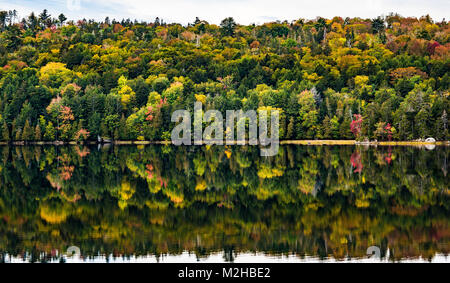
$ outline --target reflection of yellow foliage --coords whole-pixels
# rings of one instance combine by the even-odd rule
[[[62,208],[58,208],[50,207],[49,205],[45,205],[40,207],[40,214],[41,218],[47,222],[52,224],[56,224],[64,222],[67,218],[69,214]]]
[[[122,182],[120,192],[120,199],[125,201],[130,199],[134,194],[135,193],[135,189],[131,187],[131,185],[128,181],[124,179]]]
[[[169,189],[164,190],[164,192],[170,199],[173,203],[178,204],[183,202],[184,200],[184,195],[181,190],[180,190],[176,188]]]
[[[154,194],[158,193],[161,189],[161,182],[156,179],[157,178],[153,178],[151,179],[147,179],[149,191]]]
[[[127,203],[126,201],[121,199],[121,200],[118,201],[118,205],[121,210],[125,209],[127,207]]]
[[[149,200],[145,202],[145,205],[151,209],[162,210],[168,208],[169,204],[170,203],[158,201],[151,201]]]
[[[259,184],[261,185],[257,188],[256,195],[257,199],[260,200],[264,200],[268,199],[273,196],[275,192],[269,188],[265,187],[264,184]]]
[[[206,189],[207,187],[206,181],[202,179],[203,180],[198,181],[195,188],[196,191],[202,191]]]
[[[151,218],[150,217],[150,222],[151,224],[162,225],[164,224],[164,216],[159,216],[155,217],[155,216]]]
[[[364,208],[369,207],[370,203],[368,199],[364,198],[359,198],[355,200],[355,205],[359,208]]]
[[[323,206],[322,204],[315,202],[313,203],[309,203],[305,205],[305,210],[308,211],[310,210],[315,211],[319,209],[319,208]]]
[[[193,160],[196,174],[199,176],[203,176],[204,173],[206,168],[207,163],[205,159],[202,157],[198,157],[200,158],[196,158]]]
[[[169,195],[169,196],[174,203],[179,203],[183,202],[184,198],[181,194],[181,196],[173,195]]]
[[[310,178],[303,178],[298,180],[298,186],[299,190],[306,194],[309,194],[313,192],[315,185],[315,180],[314,180]]]
[[[51,232],[51,236],[55,238],[60,236],[60,231],[58,230],[52,230]]]
[[[260,169],[259,169],[257,173],[258,177],[262,178],[263,179],[283,176],[284,172],[284,171],[282,168],[278,167],[272,168],[265,164],[262,164]]]

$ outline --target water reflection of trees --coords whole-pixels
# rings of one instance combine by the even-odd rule
[[[260,251],[272,254],[294,253],[300,256],[308,255],[340,258],[364,256],[369,245],[381,246],[384,255],[389,247],[392,259],[415,257],[431,258],[437,253],[449,253],[450,228],[448,214],[450,208],[447,171],[448,148],[440,148],[430,151],[404,147],[369,149],[350,147],[327,147],[283,146],[276,157],[260,157],[256,147],[127,147],[123,146],[99,149],[83,147],[1,147],[0,178],[0,251],[19,256],[31,253],[35,259],[56,256],[55,250],[63,251],[70,245],[78,245],[85,256],[104,254],[124,255],[177,254],[189,249],[201,257],[217,251]]]

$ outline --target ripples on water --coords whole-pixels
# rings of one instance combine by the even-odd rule
[[[0,147],[0,260],[35,262],[81,261],[212,262],[229,261],[240,262],[349,261],[448,261],[450,233],[448,174],[449,148],[437,147],[432,150],[408,147],[302,146],[282,146],[276,157],[260,157],[257,147],[192,147],[148,146],[92,147],[74,146],[70,147]],[[368,258],[367,249],[372,246],[379,247],[380,257]],[[79,248],[82,257],[65,255],[70,246]]]

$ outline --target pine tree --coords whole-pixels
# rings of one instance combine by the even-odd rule
[[[119,127],[120,139],[123,140],[127,140],[129,138],[128,135],[128,130],[126,124],[126,120],[123,113],[119,123]]]
[[[22,140],[27,141],[32,141],[34,137],[34,134],[32,129],[30,125],[28,120],[27,120],[23,129],[22,136]]]
[[[15,139],[16,141],[20,141],[22,137],[22,132],[20,128],[16,131]]]
[[[11,127],[11,137],[15,137],[16,131],[17,129],[16,128],[17,122],[15,118],[12,122]]]
[[[8,126],[4,120],[4,122],[2,126],[2,141],[10,142],[9,141],[11,140]]]
[[[41,129],[38,123],[35,128],[34,138],[36,141],[40,141],[42,140],[42,136]]]
[[[446,110],[444,109],[443,113],[440,120],[441,120],[442,126],[441,128],[443,132],[442,134],[442,138],[443,140],[447,140],[449,139],[448,126],[448,122]]]
[[[290,139],[293,138],[294,132],[294,117],[291,117],[288,124],[287,128],[286,139]]]
[[[421,138],[422,139],[427,137],[428,133],[428,127],[427,122],[429,121],[430,117],[429,113],[426,109],[422,108],[417,114],[414,118],[415,128],[417,138]]]
[[[331,136],[331,130],[330,119],[328,115],[324,117],[323,124],[323,138],[325,139],[329,139]]]
[[[103,138],[109,138],[109,134],[108,129],[106,125],[106,123],[102,122],[101,121],[100,128],[100,133]]]

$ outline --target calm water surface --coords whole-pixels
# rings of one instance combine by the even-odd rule
[[[117,146],[104,147],[70,146],[64,147],[0,147],[0,261],[51,262],[68,261],[132,262],[209,261],[259,262],[298,261],[449,261],[450,241],[450,192],[448,186],[448,164],[450,151],[448,147],[437,147],[432,150],[408,147],[302,146],[282,146],[276,157],[260,157],[258,148],[238,146],[229,147]],[[369,258],[367,249],[373,246],[381,252]],[[72,257],[67,255],[67,250],[76,252]]]

